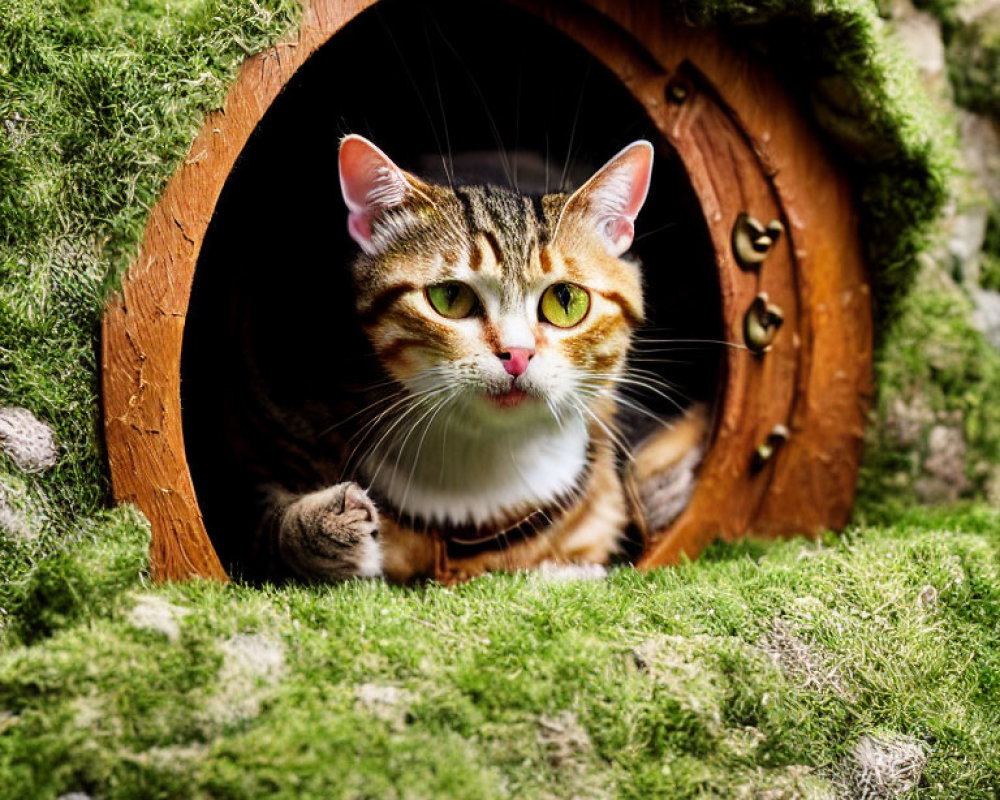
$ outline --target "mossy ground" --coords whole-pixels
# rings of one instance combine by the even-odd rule
[[[994,798],[1000,782],[1000,512],[971,507],[949,512],[923,512],[850,530],[837,540],[719,547],[692,565],[644,574],[623,567],[602,581],[548,582],[535,575],[491,576],[457,587],[398,588],[371,581],[321,587],[252,588],[203,582],[151,587],[144,576],[145,531],[137,517],[116,511],[108,532],[84,538],[56,569],[39,571],[16,591],[0,657],[0,798],[51,798],[76,790],[101,798],[624,797],[832,797],[835,785],[850,780],[857,744],[865,737],[903,738],[927,758],[914,798]]]

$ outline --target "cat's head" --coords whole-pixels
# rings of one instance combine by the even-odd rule
[[[532,198],[496,186],[442,186],[430,184],[400,169],[370,141],[352,134],[342,141],[339,158],[341,187],[348,210],[348,231],[362,249],[353,267],[359,316],[385,368],[413,392],[436,392],[484,423],[504,424],[577,410],[608,388],[624,366],[633,328],[644,316],[639,266],[621,258],[633,242],[634,222],[649,189],[653,149],[647,141],[634,142],[616,155],[575,192]]]

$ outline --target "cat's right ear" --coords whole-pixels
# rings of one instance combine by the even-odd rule
[[[341,141],[339,153],[339,174],[343,198],[348,209],[348,229],[351,236],[367,254],[372,254],[377,251],[373,239],[372,221],[377,215],[385,210],[402,204],[415,189],[410,176],[393,163],[391,159],[370,141],[356,134],[350,134]]]
[[[651,143],[645,140],[639,140],[622,149],[567,200],[556,227],[556,236],[567,218],[582,224],[598,235],[609,255],[620,256],[631,246],[634,238],[634,222],[647,197],[650,184],[654,149]]]

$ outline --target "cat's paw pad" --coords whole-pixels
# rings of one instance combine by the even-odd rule
[[[379,516],[375,506],[362,488],[356,483],[346,482],[304,496],[290,506],[282,523],[281,541],[284,559],[302,576],[317,580],[335,580],[353,577],[373,577],[381,575],[381,550],[377,540]]]

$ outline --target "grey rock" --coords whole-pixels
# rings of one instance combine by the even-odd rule
[[[954,501],[971,487],[965,472],[967,447],[961,428],[948,425],[934,425],[927,438],[927,453],[923,463],[924,475],[915,483],[915,489],[921,501],[926,503],[949,502]]]
[[[410,708],[416,698],[412,692],[394,686],[365,683],[355,687],[355,699],[358,707],[366,712],[388,724],[392,730],[400,731],[405,729],[410,712]]]
[[[979,0],[976,2],[965,2],[957,4],[956,9],[957,16],[960,22],[966,25],[974,25],[984,17],[1000,13],[1000,0]]]
[[[966,208],[945,222],[948,233],[946,245],[948,255],[963,283],[970,286],[978,284],[980,269],[980,256],[985,238],[989,210],[985,204],[976,204]]]
[[[911,398],[895,397],[890,403],[885,416],[884,428],[893,443],[902,447],[910,448],[923,441],[925,429],[934,421],[934,413],[925,397],[919,393]]]
[[[914,61],[926,83],[937,89],[945,88],[946,62],[945,49],[941,33],[940,23],[928,12],[917,10],[909,0],[898,0],[893,4],[892,13],[896,33],[904,48]]]
[[[14,537],[15,539],[26,540],[33,538],[33,532],[26,516],[19,510],[10,505],[2,492],[0,492],[0,533],[4,533]]]
[[[975,288],[970,291],[975,307],[972,319],[977,328],[982,332],[994,347],[1000,349],[1000,292]]]
[[[0,449],[6,455],[22,470],[28,472],[39,472],[54,466],[58,459],[58,450],[52,429],[46,424],[40,421],[27,409],[16,407],[0,407]]]
[[[1000,130],[994,120],[987,116],[960,109],[958,116],[958,133],[964,166],[974,181],[981,185],[993,203],[1000,202]]]

